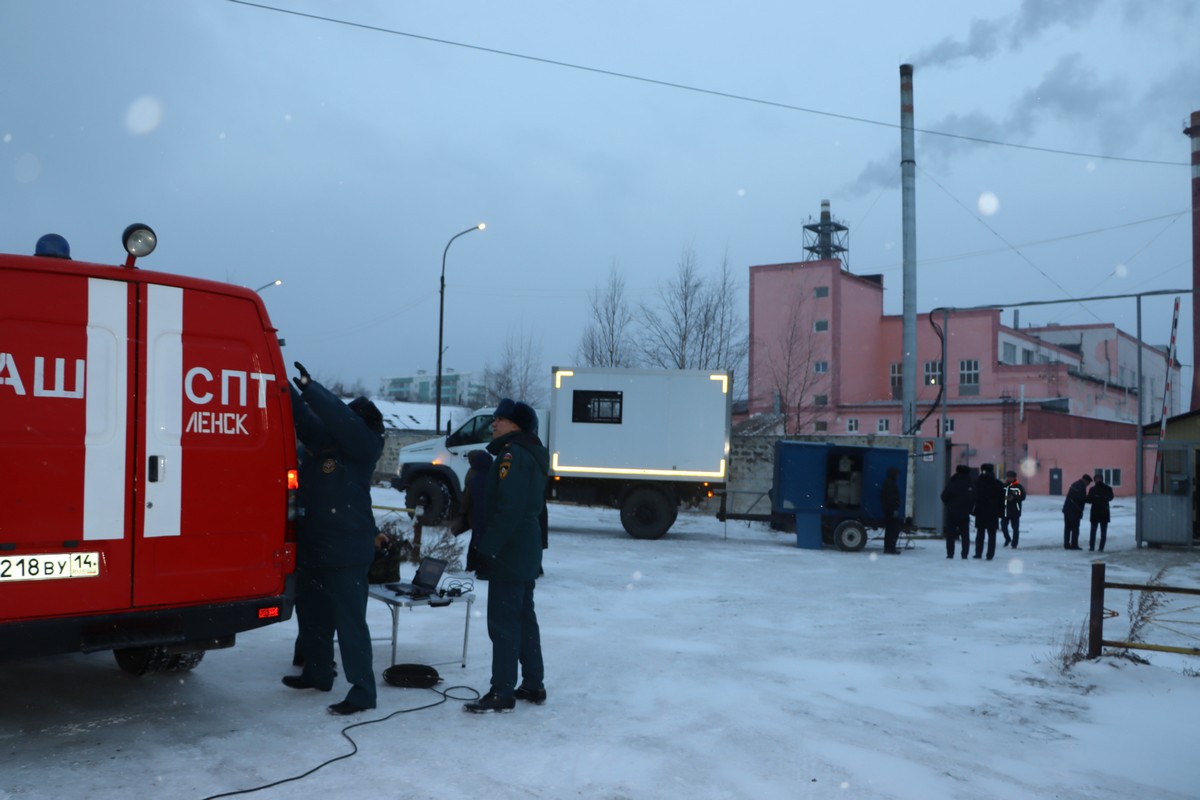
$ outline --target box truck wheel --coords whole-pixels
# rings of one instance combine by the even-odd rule
[[[421,524],[431,526],[438,525],[446,518],[450,503],[450,492],[444,482],[435,477],[424,475],[412,481],[407,491],[406,498],[406,505],[412,509],[420,507],[424,509],[424,513],[419,517]]]
[[[857,520],[844,520],[835,527],[833,534],[834,545],[839,549],[846,551],[860,551],[865,547],[868,538],[865,526]]]
[[[674,521],[675,516],[669,500],[663,492],[655,488],[645,487],[632,490],[621,504],[620,514],[623,527],[634,538],[648,540],[661,538],[668,530]]]

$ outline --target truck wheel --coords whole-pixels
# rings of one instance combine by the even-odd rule
[[[423,525],[433,526],[439,524],[446,518],[450,502],[450,493],[443,481],[427,475],[419,477],[412,481],[407,491],[406,498],[406,505],[413,509],[420,507],[424,508],[424,513],[418,518]]]
[[[170,660],[166,667],[166,671],[173,672],[184,672],[192,670],[203,660],[205,653],[202,649],[197,651],[188,651],[181,653],[171,655]]]
[[[137,676],[158,672],[168,668],[173,657],[161,646],[142,647],[118,649],[113,651],[117,663],[120,669],[130,674]]]
[[[669,500],[660,490],[652,488],[639,488],[630,492],[622,503],[620,514],[623,527],[633,538],[647,540],[660,539],[669,529],[674,520]]]
[[[860,551],[865,547],[868,538],[866,530],[862,523],[856,520],[844,520],[834,528],[833,536],[834,544],[839,549],[845,551]]]

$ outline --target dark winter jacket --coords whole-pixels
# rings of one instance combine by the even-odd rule
[[[1012,479],[1004,485],[1004,518],[1011,520],[1019,519],[1021,515],[1023,502],[1027,495],[1026,491],[1017,479]]]
[[[496,457],[488,475],[486,493],[487,506],[486,531],[479,543],[478,550],[488,561],[486,576],[488,580],[530,581],[536,579],[541,571],[542,529],[539,519],[545,508],[546,483],[549,470],[549,454],[536,435],[520,431],[514,431],[492,441],[487,450]]]
[[[465,481],[466,485],[463,498],[464,506],[463,513],[466,515],[471,532],[466,561],[467,570],[474,571],[480,568],[481,557],[477,550],[479,542],[486,530],[487,518],[486,500],[488,475],[493,461],[492,456],[483,450],[473,450],[467,455],[470,467]]]
[[[897,483],[898,470],[889,467],[881,491],[881,502],[884,519],[889,520],[901,516],[899,513],[901,506],[900,492]]]
[[[1070,485],[1062,509],[1065,519],[1077,522],[1082,519],[1085,504],[1087,500],[1087,490],[1088,482],[1081,478]]]
[[[1114,496],[1112,488],[1098,479],[1088,491],[1086,497],[1086,502],[1092,505],[1089,518],[1090,522],[1110,522],[1110,504]]]
[[[975,487],[970,478],[969,470],[957,470],[947,483],[940,496],[947,509],[947,514],[952,518],[961,520],[968,518],[975,506]]]
[[[296,432],[302,446],[299,453],[299,503],[303,512],[297,523],[297,559],[299,566],[309,568],[363,566],[364,575],[374,557],[377,528],[371,506],[370,488],[374,470],[383,448],[384,434],[370,429],[365,421],[346,404],[318,383],[310,380],[302,393],[293,387],[291,393]]]
[[[1004,486],[991,471],[981,470],[975,483],[975,503],[973,513],[978,528],[994,528],[998,525],[1004,504]]]

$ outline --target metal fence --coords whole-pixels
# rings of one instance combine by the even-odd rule
[[[1103,627],[1106,614],[1104,606],[1104,594],[1106,589],[1120,589],[1136,591],[1200,596],[1200,589],[1168,586],[1153,584],[1133,584],[1109,582],[1105,580],[1105,562],[1096,562],[1092,564],[1091,582],[1091,598],[1089,622],[1088,658],[1099,658],[1103,646],[1119,648],[1147,650],[1188,655],[1200,655],[1200,648],[1162,645],[1139,642],[1131,642],[1103,639]],[[1190,621],[1185,624],[1200,624]]]

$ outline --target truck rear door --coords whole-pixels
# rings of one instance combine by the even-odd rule
[[[145,398],[134,473],[140,499],[135,514],[133,603],[136,607],[229,600],[278,593],[283,590],[288,467],[295,467],[294,440],[286,381],[277,345],[256,297],[204,288],[141,285],[143,313],[139,325],[145,347],[140,395]]]
[[[132,550],[128,481],[131,455],[128,431],[130,367],[133,351],[128,332],[132,296],[129,284],[69,271],[40,270],[33,259],[17,258],[0,259],[0,455],[5,465],[0,488],[0,617],[11,620],[125,609],[130,605]]]

